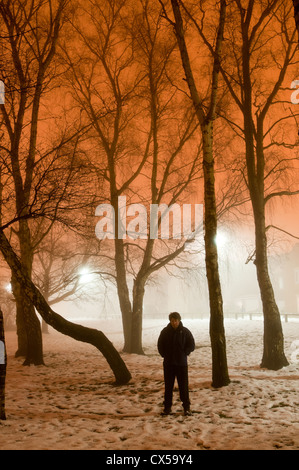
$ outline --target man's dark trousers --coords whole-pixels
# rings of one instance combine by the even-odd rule
[[[179,388],[180,398],[183,404],[184,409],[187,410],[190,408],[189,392],[188,381],[188,366],[177,366],[172,364],[168,365],[164,364],[164,373],[165,389],[165,393],[164,408],[166,409],[172,407],[173,394],[173,390],[175,379],[176,377],[178,384]]]

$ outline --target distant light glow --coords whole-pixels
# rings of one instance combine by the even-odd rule
[[[79,280],[80,284],[87,284],[93,281],[94,280],[94,276],[93,273],[91,273],[89,268],[87,267],[82,267],[79,271],[79,275],[80,279]]]
[[[218,248],[222,248],[226,245],[227,241],[227,235],[222,232],[218,232],[215,238],[215,241]]]

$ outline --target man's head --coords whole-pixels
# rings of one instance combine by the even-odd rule
[[[177,312],[171,312],[169,315],[169,320],[171,324],[174,329],[177,329],[180,323],[181,319],[181,317],[179,313]]]

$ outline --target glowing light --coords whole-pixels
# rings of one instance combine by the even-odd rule
[[[218,232],[216,236],[215,241],[217,245],[218,248],[223,248],[227,242],[227,236],[222,232]]]
[[[87,284],[93,281],[94,279],[94,275],[91,273],[89,268],[88,267],[84,267],[80,269],[79,274],[79,280],[80,284]]]

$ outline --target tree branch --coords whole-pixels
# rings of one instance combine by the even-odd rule
[[[289,191],[286,190],[282,191],[278,191],[270,194],[265,197],[264,200],[265,204],[271,199],[275,197],[290,196],[296,195],[299,194],[299,190],[295,191]]]

